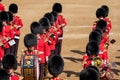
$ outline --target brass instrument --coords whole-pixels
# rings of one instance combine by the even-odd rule
[[[97,56],[98,57],[95,57],[92,61],[92,65],[98,67],[96,68],[101,68],[101,67],[103,63],[102,59],[101,58]]]
[[[102,67],[103,61],[100,57],[96,56],[98,57],[95,57],[92,61],[92,65],[97,67],[99,69],[100,73],[100,80],[112,80],[114,76],[113,77],[113,73],[110,67],[108,66],[106,66]]]

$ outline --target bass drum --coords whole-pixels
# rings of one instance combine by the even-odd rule
[[[23,80],[39,80],[39,67],[38,56],[34,54],[23,54],[21,57],[21,72],[24,78]]]

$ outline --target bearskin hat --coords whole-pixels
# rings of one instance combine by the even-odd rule
[[[48,62],[48,69],[51,75],[54,75],[52,76],[56,77],[60,74],[62,73],[64,67],[64,63],[63,59],[59,56],[54,56],[50,57],[50,58]]]
[[[86,69],[91,68],[95,70],[99,73],[100,73],[99,69],[95,66],[89,65],[91,66],[86,67]]]
[[[31,34],[26,34],[24,38],[24,43],[25,47],[32,47],[36,45],[37,45],[37,37],[33,34],[29,33]]]
[[[30,26],[31,32],[31,33],[36,35],[39,34],[43,34],[42,26],[37,22],[32,22]]]
[[[9,80],[9,75],[6,70],[2,69],[0,69],[0,80]]]
[[[93,30],[96,31],[100,34],[102,35],[103,33],[100,29],[96,28],[98,29]]]
[[[97,56],[99,52],[99,46],[97,42],[95,41],[92,41],[88,42],[88,43],[86,47],[86,52],[88,56],[93,55],[93,54]]]
[[[56,21],[58,16],[57,12],[53,11],[50,13],[53,14],[54,18],[54,21]]]
[[[10,11],[6,12],[8,13],[8,22],[14,21],[13,20],[13,15]]]
[[[47,13],[43,16],[49,19],[48,20],[50,21],[51,27],[54,23],[54,18],[53,14],[49,13]]]
[[[93,41],[93,40],[97,42],[99,44],[100,43],[102,38],[102,34],[100,34],[100,33],[96,31],[92,31],[89,36],[89,41]]]
[[[13,3],[9,5],[9,11],[13,13],[17,13],[18,12],[18,8],[17,4]]]
[[[44,29],[48,30],[50,27],[50,20],[49,22],[48,18],[44,17],[40,19],[39,22],[40,24],[43,28]]]
[[[104,8],[106,13],[106,16],[104,17],[107,17],[109,13],[109,7],[106,5],[102,5],[101,8]]]
[[[86,79],[93,80],[100,80],[100,74],[93,68],[89,68],[82,70],[80,73],[80,80],[88,80]]]
[[[54,3],[52,9],[52,11],[56,11],[57,13],[61,13],[62,11],[62,7],[61,3]]]
[[[8,21],[9,17],[7,12],[6,11],[2,11],[1,13],[0,11],[0,20],[3,21]]]
[[[3,67],[3,68],[7,70],[12,69],[16,70],[18,65],[17,62],[17,61],[14,55],[8,54],[4,56],[2,61]]]
[[[96,16],[97,18],[104,17],[105,19],[106,13],[106,12],[104,8],[98,8],[96,11]]]
[[[105,20],[99,20],[97,23],[96,28],[101,30],[103,33],[106,32],[107,24]]]

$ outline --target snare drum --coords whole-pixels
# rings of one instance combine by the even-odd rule
[[[33,54],[23,54],[21,57],[21,69],[22,67],[21,72],[24,78],[23,80],[39,80],[39,66],[38,59],[37,55]]]

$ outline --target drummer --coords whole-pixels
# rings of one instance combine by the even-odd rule
[[[30,34],[26,34],[24,38],[24,44],[27,49],[28,50],[23,51],[23,54],[35,54],[36,52],[34,50],[34,46],[38,45],[37,44],[37,38],[34,34],[28,33]]]
[[[45,56],[46,58],[45,53],[46,52],[45,49],[46,51],[45,45],[45,41],[44,40],[42,26],[37,22],[32,22],[30,26],[31,32],[33,34],[37,37],[37,42],[38,42],[36,46],[33,48],[38,51],[38,55],[37,53],[39,60],[40,73],[39,78],[40,76],[40,80],[42,80],[44,76],[45,60]]]

